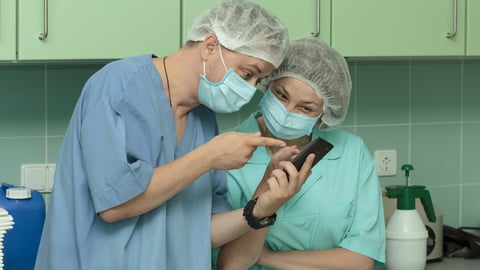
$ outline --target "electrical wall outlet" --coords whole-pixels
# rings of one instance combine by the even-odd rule
[[[21,185],[30,188],[37,190],[41,192],[51,192],[53,185],[53,180],[55,172],[56,164],[22,164],[21,167]]]
[[[378,150],[374,152],[374,155],[376,163],[378,176],[392,176],[396,175],[396,162],[397,164],[396,150]]]

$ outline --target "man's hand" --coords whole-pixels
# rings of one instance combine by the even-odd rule
[[[284,141],[267,137],[262,137],[259,132],[250,134],[235,132],[228,132],[219,135],[214,138],[205,145],[211,148],[207,151],[213,155],[214,155],[213,164],[213,168],[223,170],[236,169],[242,167],[250,158],[258,146],[283,147],[287,145]]]

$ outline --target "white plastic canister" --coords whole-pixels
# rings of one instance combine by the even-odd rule
[[[424,224],[420,216],[416,210],[403,210],[397,209],[388,222],[386,232],[387,236],[386,247],[386,266],[388,270],[421,270],[425,269],[427,252],[426,252],[428,233]]]

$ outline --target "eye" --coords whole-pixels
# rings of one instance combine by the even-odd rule
[[[242,78],[246,80],[250,79],[253,75],[252,74],[251,72],[247,71],[242,71]]]
[[[288,99],[288,97],[281,91],[277,89],[273,88],[272,89],[272,93],[281,101],[287,101]]]
[[[311,107],[307,106],[300,106],[300,109],[303,113],[308,114],[313,112],[313,109]]]
[[[322,108],[318,105],[314,103],[303,103],[299,104],[298,104],[297,108],[298,112],[310,117],[316,117],[322,114],[323,112]]]

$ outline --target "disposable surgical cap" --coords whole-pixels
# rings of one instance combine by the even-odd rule
[[[291,77],[300,80],[313,88],[324,101],[323,110],[323,114],[321,121],[320,128],[331,127],[341,124],[347,113],[352,85],[348,67],[345,58],[334,49],[327,44],[313,37],[304,37],[292,41],[288,50],[287,55],[283,63],[271,74],[270,81],[284,77]]]
[[[277,68],[283,60],[285,56],[289,41],[288,32],[287,28],[272,14],[260,6],[243,0],[223,0],[206,10],[195,19],[188,35],[188,40],[195,41],[203,41],[208,34],[215,34],[221,45],[233,51],[258,58],[270,63]]]

